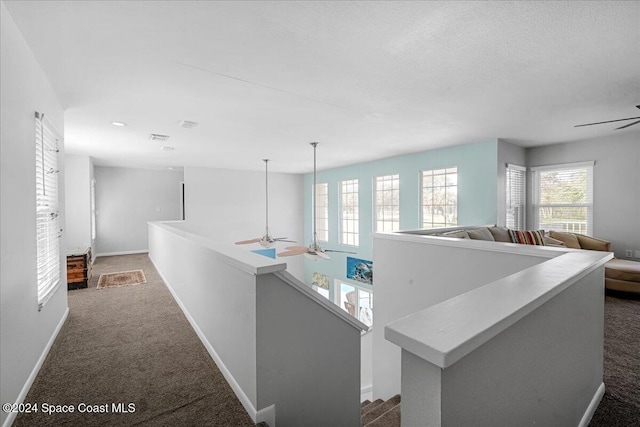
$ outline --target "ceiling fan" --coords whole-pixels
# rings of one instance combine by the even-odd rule
[[[640,117],[633,117],[629,118],[626,118],[606,121],[584,124],[573,126],[576,127],[580,127],[593,125],[610,123],[615,122],[631,120],[636,120],[636,121],[617,128],[615,130],[623,129],[640,123]],[[640,109],[640,105],[636,105],[636,108]]]
[[[266,224],[265,229],[265,235],[261,237],[252,239],[235,242],[236,245],[250,244],[254,243],[258,243],[262,246],[267,248],[272,246],[276,242],[296,242],[291,240],[287,240],[286,241],[287,237],[277,238],[272,237],[269,233],[268,216],[268,165],[269,159],[262,159],[265,163],[265,192],[266,196],[265,211]]]
[[[310,145],[312,145],[314,150],[314,169],[312,193],[312,207],[313,239],[312,243],[308,247],[302,246],[295,246],[285,247],[286,251],[276,254],[279,256],[291,256],[303,254],[307,257],[314,260],[321,259],[330,259],[330,256],[326,252],[344,253],[355,254],[355,252],[343,251],[338,250],[322,249],[318,243],[317,237],[315,213],[315,202],[316,180],[316,148],[319,142],[311,142]]]

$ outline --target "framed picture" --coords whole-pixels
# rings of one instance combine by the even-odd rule
[[[373,284],[373,265],[372,261],[349,257],[347,257],[347,278],[364,283],[371,285]]]

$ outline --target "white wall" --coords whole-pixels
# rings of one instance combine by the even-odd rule
[[[277,426],[358,426],[360,419],[360,352],[361,332],[301,292],[274,275],[264,275],[257,278],[256,291],[257,337],[257,371],[258,407],[262,408],[275,403]],[[310,291],[317,298],[323,298],[314,292]]]
[[[387,399],[400,392],[400,348],[384,338],[384,326],[406,316],[541,262],[548,258],[516,252],[515,248],[525,246],[504,243],[450,239],[421,237],[408,235],[398,239],[393,236],[374,234],[373,250],[375,270],[375,326],[373,330],[373,398]],[[545,248],[550,258],[558,255]],[[431,244],[424,244],[424,239],[432,240]]]
[[[592,139],[571,143],[559,144],[527,149],[528,167],[586,161],[594,160],[594,236],[611,241],[613,250],[617,258],[625,258],[625,249],[640,250],[640,131],[621,131],[613,137]]]
[[[96,166],[94,173],[96,184],[97,235],[95,245],[95,254],[100,255],[124,253],[144,252],[148,250],[148,234],[147,221],[176,220],[180,218],[182,172],[174,171]]]
[[[505,226],[506,222],[506,165],[509,163],[525,167],[526,165],[526,149],[502,140],[498,140],[497,185],[497,225],[501,226]]]
[[[90,198],[91,180],[91,159],[87,156],[65,155],[65,192],[66,198],[65,202],[66,212],[66,249],[72,249],[90,247],[92,243],[91,240],[91,202]]]
[[[44,113],[59,131],[63,133],[63,109],[46,77],[19,31],[4,4],[0,2],[0,91],[1,95],[0,114],[0,183],[1,187],[0,220],[0,338],[0,375],[2,379],[0,387],[0,402],[11,403],[24,397],[57,331],[67,312],[66,270],[62,268],[62,284],[40,312],[38,310],[36,277],[35,158],[35,111]],[[60,154],[60,221],[64,226],[64,158]],[[64,260],[65,235],[61,240],[61,264]],[[0,411],[0,424],[7,422],[7,412]],[[63,142],[58,146],[63,149]]]
[[[265,234],[265,172],[191,167],[186,167],[184,172],[185,188],[185,230],[211,238],[217,242],[232,244],[237,241],[261,237]],[[289,245],[303,244],[303,176],[269,172],[269,222],[270,234],[275,237],[287,237],[299,243],[277,243],[275,246],[278,251]],[[303,281],[304,275],[304,264],[302,256],[284,258],[287,263],[287,270],[297,278]],[[258,244],[243,246],[248,250],[262,249]]]

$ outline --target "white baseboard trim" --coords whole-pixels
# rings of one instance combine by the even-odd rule
[[[373,395],[372,390],[373,392],[373,387],[371,383],[370,385],[362,387],[361,390],[361,396],[360,401],[363,402],[363,401],[368,400],[372,401],[373,399]]]
[[[215,350],[186,308],[152,257],[150,256],[151,261],[176,302],[179,306],[199,338],[216,364],[238,398],[243,406],[250,416],[254,423],[266,420],[270,427],[275,427],[275,404],[257,411],[246,394],[244,392]],[[259,416],[271,417],[267,419],[258,420]],[[272,418],[273,424],[267,420]],[[273,410],[273,414],[269,413]]]
[[[148,248],[143,250],[123,251],[114,252],[98,253],[95,254],[94,257],[95,258],[106,256],[130,255],[133,254],[142,254],[147,253],[149,252]]]
[[[596,391],[580,422],[578,426],[581,427],[587,427],[589,424],[605,392],[605,386],[603,382],[602,382]]]
[[[262,422],[266,422],[269,427],[276,427],[275,410],[275,404],[269,406],[258,411],[256,417],[254,421],[256,424]]]
[[[42,366],[53,344],[66,320],[69,313],[69,308],[67,307],[62,317],[38,360],[31,373],[27,379],[15,402],[17,404],[22,403],[26,397]],[[12,425],[17,416],[17,412],[10,412],[2,426],[4,427],[8,427]]]

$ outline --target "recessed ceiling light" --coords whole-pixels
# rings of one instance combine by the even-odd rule
[[[111,124],[114,126],[122,127],[127,126],[127,124],[123,122],[116,121],[112,121]]]
[[[168,167],[168,170],[174,170],[174,167]]]
[[[162,146],[160,149],[163,151],[173,151],[175,148],[176,147],[168,146]]]

